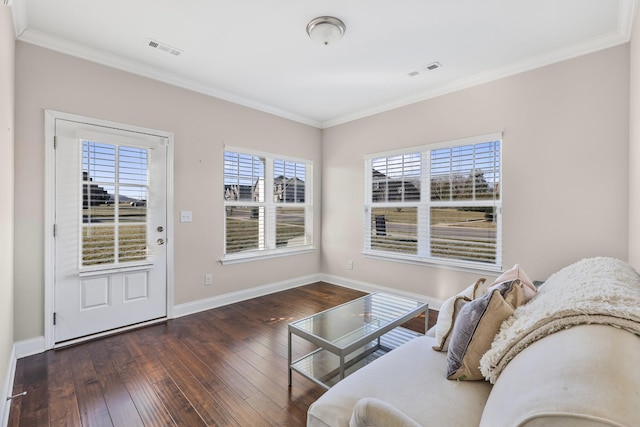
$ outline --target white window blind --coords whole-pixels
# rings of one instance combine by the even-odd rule
[[[372,155],[365,159],[366,180],[365,215],[365,236],[364,253],[411,261],[458,265],[494,269],[501,268],[501,145],[501,134],[493,134],[429,146],[417,147],[402,153]]]
[[[273,184],[274,192],[274,203],[276,203],[276,245],[290,247],[307,245],[305,229],[306,208],[305,203],[306,197],[305,193],[306,185],[306,164],[297,162],[275,159],[274,164],[274,180]]]
[[[312,200],[310,178],[312,174],[312,162],[277,158],[267,154],[256,154],[238,151],[225,151],[224,158],[225,250],[223,260],[240,260],[263,256],[267,254],[281,254],[294,252],[298,249],[309,249],[313,242]]]
[[[148,156],[146,149],[82,140],[82,189],[83,195],[82,218],[82,247],[80,265],[84,267],[109,264],[118,264],[146,260],[148,256],[147,231]]]
[[[265,210],[264,199],[265,159],[257,156],[232,152],[224,152],[224,185],[226,238],[225,243],[225,253],[234,253],[249,251],[261,250],[265,248],[264,232]]]

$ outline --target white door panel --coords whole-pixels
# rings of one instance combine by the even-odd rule
[[[166,316],[167,293],[166,196],[167,138],[66,120],[56,119],[55,128],[56,138],[55,161],[55,221],[56,225],[54,303],[55,318],[54,335],[57,343]]]

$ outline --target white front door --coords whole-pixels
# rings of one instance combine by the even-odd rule
[[[167,138],[103,126],[55,118],[55,208],[54,341],[58,343],[167,316],[167,252],[166,248],[167,188]]]

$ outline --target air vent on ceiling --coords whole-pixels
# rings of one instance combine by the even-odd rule
[[[433,71],[442,67],[442,65],[438,62],[433,62],[417,70],[412,71],[408,73],[409,78],[410,77],[415,77],[419,75],[424,72]]]
[[[147,39],[147,45],[149,46],[170,54],[175,56],[179,56],[183,51],[164,43],[151,39]]]

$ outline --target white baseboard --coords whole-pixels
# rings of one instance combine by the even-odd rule
[[[173,318],[180,317],[262,296],[273,293],[321,281],[358,290],[369,293],[376,292],[387,292],[396,294],[420,301],[427,302],[432,309],[439,309],[443,301],[418,294],[399,290],[365,282],[352,280],[344,277],[325,274],[316,274],[274,283],[204,299],[177,305],[173,307]],[[46,350],[44,337],[42,336],[14,343],[14,360],[24,357],[44,352]]]
[[[41,353],[45,351],[45,341],[43,336],[14,343],[12,350],[7,373],[5,377],[5,383],[2,388],[0,397],[2,404],[0,411],[1,426],[5,427],[8,425],[11,402],[8,397],[12,395],[15,378],[16,365],[19,358]]]
[[[15,355],[16,359],[36,354],[43,353],[46,349],[45,344],[45,340],[44,336],[34,338],[17,342],[15,344]]]
[[[16,355],[16,347],[15,343],[12,349],[7,372],[5,378],[5,383],[2,388],[0,397],[2,404],[0,408],[0,421],[2,422],[1,426],[6,427],[8,424],[11,401],[6,399],[11,396],[15,377],[16,363],[17,360]]]
[[[320,280],[329,283],[350,288],[369,293],[378,292],[386,292],[402,296],[419,301],[427,302],[431,309],[439,310],[443,302],[443,301],[419,294],[399,290],[365,282],[357,281],[343,277],[325,274],[320,274]]]
[[[252,288],[240,291],[225,294],[214,297],[177,305],[173,309],[173,317],[176,318],[227,305],[285,290],[321,281],[321,275],[317,274],[293,279]]]

